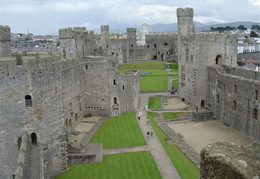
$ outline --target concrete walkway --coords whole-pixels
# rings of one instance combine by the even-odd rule
[[[147,131],[151,131],[152,128],[150,124],[147,124],[147,112],[143,109],[143,105],[147,105],[148,104],[149,96],[148,94],[141,94],[140,101],[139,112],[143,112],[141,118],[138,122],[140,128],[145,138],[148,145],[149,150],[154,158],[155,161],[163,179],[176,179],[180,178],[180,177],[177,171],[173,165],[162,145],[155,133],[154,131],[153,133],[153,137],[149,137],[149,139],[146,135]]]

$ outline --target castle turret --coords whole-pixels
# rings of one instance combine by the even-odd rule
[[[107,25],[101,25],[101,46],[103,50],[108,49],[109,47],[109,26]]]
[[[195,26],[193,22],[193,14],[194,16],[193,8],[178,8],[177,11],[178,27],[178,34],[181,36],[187,36],[189,34],[194,33]]]
[[[0,25],[0,58],[5,57],[11,57],[11,36],[10,27],[8,26],[4,26]]]
[[[130,48],[134,48],[137,44],[137,41],[136,28],[127,28],[127,35],[129,39],[129,42]]]

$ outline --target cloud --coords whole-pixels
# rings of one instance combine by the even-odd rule
[[[163,23],[172,23],[176,22],[176,8],[178,8],[174,6],[156,5],[142,5],[138,7],[127,7],[129,6],[123,7],[114,7],[111,9],[110,14],[111,18],[115,21],[122,22],[130,24],[137,24],[143,22],[150,23],[148,24]]]
[[[251,5],[260,6],[260,1],[258,0],[248,0]],[[260,7],[258,7],[259,8],[260,10]]]
[[[81,26],[80,24],[81,27],[86,27],[87,30],[99,29],[100,27],[100,25],[96,25],[88,22],[84,22]]]

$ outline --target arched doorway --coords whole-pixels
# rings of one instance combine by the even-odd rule
[[[36,133],[32,133],[31,136],[31,140],[32,144],[37,144],[37,137]]]
[[[220,65],[222,60],[222,59],[221,55],[218,55],[215,60],[216,65]]]
[[[117,109],[113,109],[113,116],[118,116],[119,114],[119,110]]]
[[[203,99],[201,102],[201,107],[205,107],[205,101]]]

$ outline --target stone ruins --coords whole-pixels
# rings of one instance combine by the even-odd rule
[[[178,62],[179,68],[179,97],[195,110],[206,106],[213,114],[206,119],[217,119],[260,142],[260,119],[259,110],[260,76],[258,72],[243,70],[236,68],[237,53],[236,48],[236,36],[224,33],[198,33],[194,31],[193,14],[193,8],[178,8],[177,12],[178,24],[178,33],[152,34],[146,35],[146,44],[141,46],[137,45],[136,28],[127,28],[127,38],[118,39],[109,37],[109,26],[101,25],[101,39],[97,39],[93,31],[89,31],[82,27],[59,29],[60,47],[58,52],[11,52],[11,31],[9,26],[0,26],[0,103],[1,113],[0,124],[1,171],[0,178],[26,178],[29,167],[35,165],[39,168],[39,178],[53,178],[68,168],[68,144],[67,136],[74,132],[73,127],[86,116],[94,115],[108,117],[117,115],[136,110],[139,104],[139,72],[135,70],[130,70],[123,74],[118,71],[118,65],[124,63],[155,60],[166,62]],[[203,166],[208,163],[207,167],[201,167],[203,178],[211,178],[210,170],[215,166],[214,162],[207,159],[209,148],[202,152]],[[29,153],[36,153],[37,158],[33,162],[29,162]],[[238,149],[242,153],[250,153],[250,148]],[[240,165],[246,165],[245,161],[240,160]],[[224,157],[217,153],[214,157]],[[221,146],[215,144],[219,151]]]

